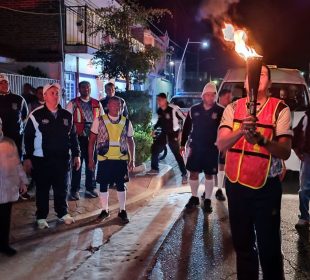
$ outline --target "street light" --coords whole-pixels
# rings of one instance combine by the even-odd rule
[[[178,69],[176,79],[176,89],[174,90],[178,91],[177,90],[179,79],[180,69],[181,69],[184,58],[187,48],[189,44],[199,44],[204,48],[208,48],[209,46],[209,42],[207,41],[198,42],[194,41],[190,41],[189,37],[188,39],[184,49]]]

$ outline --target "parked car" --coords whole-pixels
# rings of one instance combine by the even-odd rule
[[[309,105],[309,90],[303,76],[300,71],[296,69],[278,68],[275,66],[270,66],[272,84],[269,90],[271,96],[283,99],[286,104],[290,107],[292,114],[292,124],[294,128],[297,125]],[[244,82],[246,74],[245,68],[237,68],[233,69],[229,69],[224,78],[219,90],[226,89],[230,90],[233,95],[233,100],[246,96],[246,92],[244,86]],[[300,169],[300,162],[293,150],[291,156],[286,162],[285,161],[287,169],[297,171]]]
[[[171,98],[170,103],[177,105],[186,116],[188,112],[190,108],[190,107],[196,104],[201,102],[201,92],[181,92]]]

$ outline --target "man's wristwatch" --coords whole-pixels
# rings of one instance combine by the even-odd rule
[[[269,141],[268,139],[262,136],[261,136],[259,140],[258,139],[257,144],[260,146],[264,146],[262,147],[266,146]]]

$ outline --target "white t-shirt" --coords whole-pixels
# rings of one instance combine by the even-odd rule
[[[99,122],[99,118],[96,118],[93,122],[91,129],[91,132],[97,135],[98,134]],[[134,133],[132,123],[129,121],[127,137],[133,137]],[[111,120],[114,121],[116,121],[120,118],[118,117],[113,117],[109,115],[108,115]]]

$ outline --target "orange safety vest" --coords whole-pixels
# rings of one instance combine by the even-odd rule
[[[76,127],[77,134],[80,136],[84,134],[83,133],[85,126],[85,118],[83,110],[81,106],[81,101],[79,97],[78,97],[73,100],[73,101],[76,105],[76,107],[73,113],[73,120]],[[100,114],[100,110],[99,101],[95,99],[91,98],[91,104],[93,115],[93,119],[97,118]]]
[[[231,182],[235,183],[237,182],[245,186],[255,189],[263,187],[266,182],[269,172],[271,160],[271,153],[264,147],[260,146],[257,144],[254,145],[247,142],[243,135],[226,153],[226,160],[225,169],[226,175]],[[276,117],[276,113],[278,106],[282,101],[276,98],[270,97],[263,106],[259,113],[258,111],[257,118],[258,118],[256,131],[269,140],[273,140]],[[233,127],[233,131],[235,131],[241,127],[243,119],[247,117],[247,98],[243,98],[236,101],[236,106],[234,114]]]

